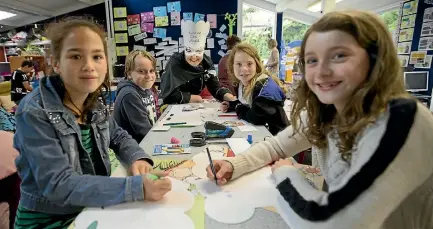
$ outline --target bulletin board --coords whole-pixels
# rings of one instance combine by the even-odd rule
[[[113,2],[113,6],[114,24],[118,27],[115,31],[116,50],[118,55],[117,63],[122,65],[125,61],[125,55],[129,52],[135,49],[141,49],[154,53],[158,61],[168,60],[169,56],[160,55],[161,49],[167,46],[175,46],[176,41],[181,48],[180,38],[181,34],[180,20],[185,18],[195,20],[202,18],[206,21],[211,20],[216,22],[213,27],[211,22],[211,31],[208,37],[212,44],[206,43],[206,50],[216,65],[222,56],[227,52],[226,47],[226,38],[229,34],[228,20],[225,20],[226,13],[233,14],[237,14],[237,1],[231,0],[221,0],[217,1],[213,0],[183,0],[179,1],[159,0],[148,1],[136,0],[119,0]],[[236,24],[232,31],[237,31]],[[220,32],[221,26],[224,30]],[[162,63],[159,64],[164,67]]]

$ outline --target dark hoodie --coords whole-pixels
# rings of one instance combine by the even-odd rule
[[[152,91],[149,89],[144,90],[131,81],[125,80],[119,83],[117,87],[116,100],[114,106],[114,118],[119,126],[125,130],[139,143],[140,143],[156,121],[157,117],[156,107],[154,97]]]

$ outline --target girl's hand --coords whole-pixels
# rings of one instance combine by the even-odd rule
[[[223,101],[220,106],[220,110],[224,113],[228,112],[229,106],[229,102],[227,101]]]

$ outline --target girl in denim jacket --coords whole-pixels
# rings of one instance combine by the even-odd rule
[[[85,20],[73,19],[51,25],[46,33],[51,41],[52,61],[56,75],[42,79],[39,88],[24,98],[16,113],[17,130],[14,140],[14,147],[21,153],[16,162],[18,171],[22,179],[21,190],[21,198],[17,213],[15,228],[67,228],[83,208],[108,206],[132,201],[159,200],[172,188],[169,179],[161,179],[154,181],[143,175],[151,171],[153,162],[130,135],[118,126],[114,120],[109,118],[107,109],[100,101],[103,90],[108,91],[107,58],[107,49],[104,32],[97,25]],[[122,163],[129,166],[134,176],[112,178],[108,152],[108,148],[113,149]],[[161,177],[167,174],[156,174]]]

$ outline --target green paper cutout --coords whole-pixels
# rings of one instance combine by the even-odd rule
[[[237,14],[232,14],[226,13],[225,16],[225,20],[228,20],[229,21],[228,25],[229,29],[229,36],[233,35],[233,29],[234,25],[236,25]]]
[[[87,228],[88,229],[97,229],[98,223],[98,221],[96,220],[92,222]]]

